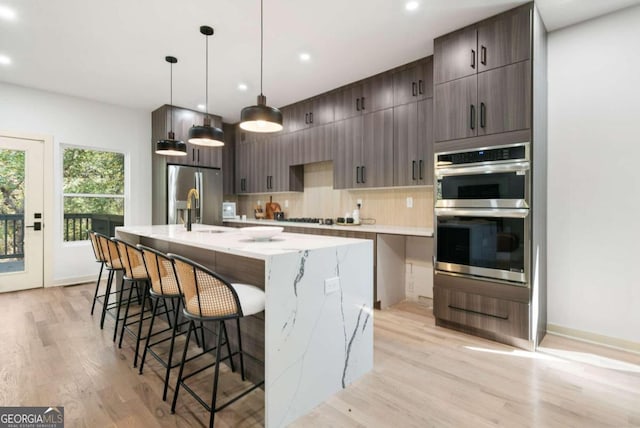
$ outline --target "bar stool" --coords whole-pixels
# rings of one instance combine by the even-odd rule
[[[90,230],[87,233],[92,246],[93,251],[96,262],[100,263],[100,268],[93,299],[91,310],[90,314],[93,315],[96,302],[100,297],[104,298],[106,295],[98,295],[100,283],[106,260],[102,253],[98,239],[94,231]]]
[[[110,240],[115,243],[116,247],[124,268],[123,283],[127,282],[131,283],[120,333],[120,337],[118,347],[121,348],[125,331],[129,333],[136,341],[133,367],[137,367],[137,363],[139,352],[140,341],[147,339],[141,335],[143,322],[152,316],[145,317],[149,280],[142,256],[142,252],[134,246],[116,238]],[[142,295],[139,312],[131,315],[129,313],[131,305],[132,291],[134,288],[138,291],[138,295]],[[136,332],[129,327],[134,324],[137,324]],[[135,321],[128,321],[132,317]]]
[[[181,295],[172,261],[165,254],[154,249],[141,245],[136,246],[142,253],[144,265],[151,282],[150,296],[153,301],[153,310],[138,373],[142,374],[147,353],[148,351],[165,369],[164,387],[162,399],[166,402],[170,370],[180,365],[180,361],[172,363],[174,350],[175,338],[180,327],[185,325],[190,321],[179,322],[179,317],[181,302]],[[161,300],[165,308],[165,313],[168,313],[167,300],[171,301],[174,312],[174,318],[173,323],[169,322],[170,327],[153,333],[154,323]],[[169,352],[166,361],[159,354],[154,351],[153,347],[170,339]],[[150,338],[171,330],[171,336],[151,343]]]
[[[232,371],[236,372],[232,356],[239,355],[242,380],[245,381],[244,362],[244,355],[256,359],[242,350],[242,344],[240,326],[240,318],[262,312],[265,307],[265,296],[264,291],[252,285],[236,283],[232,284],[211,270],[189,259],[173,254],[166,255],[174,261],[175,268],[179,286],[183,294],[183,315],[190,320],[186,340],[171,408],[171,413],[175,413],[176,406],[180,385],[188,392],[210,412],[210,419],[209,426],[213,428],[215,413],[221,410],[264,384],[264,380],[254,384],[222,405],[216,406],[218,386],[220,362],[229,359]],[[183,375],[191,332],[195,329],[195,321],[217,322],[217,344],[215,348],[216,352],[215,363],[199,369],[186,376]],[[210,407],[184,382],[190,377],[211,366],[215,366],[212,397]],[[236,325],[238,336],[238,351],[231,353],[225,326],[226,320],[236,320]],[[227,356],[221,359],[222,338],[224,334],[227,350]]]
[[[100,324],[100,328],[103,329],[105,317],[107,313],[114,317],[110,310],[117,308],[117,314],[115,315],[114,342],[118,324],[120,308],[122,304],[122,296],[125,291],[122,286],[119,293],[118,290],[111,291],[113,280],[116,272],[124,270],[115,244],[106,236],[99,233],[95,232],[95,237],[99,245],[100,251],[105,260],[105,266],[108,272],[108,278],[104,298]],[[117,301],[109,304],[109,299],[113,294],[117,294]]]

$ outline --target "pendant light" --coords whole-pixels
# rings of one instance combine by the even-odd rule
[[[205,56],[206,60],[205,71],[205,110],[206,114],[202,126],[198,126],[194,125],[189,131],[189,143],[196,145],[215,147],[224,146],[224,132],[219,128],[211,126],[211,120],[208,111],[208,37],[214,34],[213,28],[206,26],[200,26],[200,32],[205,35],[206,45],[206,51]]]
[[[170,56],[166,56],[165,59],[170,65],[170,109],[171,122],[168,134],[168,138],[157,141],[155,153],[168,156],[186,156],[187,148],[185,143],[175,139],[175,135],[173,131],[173,113],[172,90],[172,70],[173,64],[177,63],[177,58]],[[166,125],[166,115],[165,117],[165,127]]]
[[[239,127],[247,131],[264,133],[281,131],[283,128],[283,117],[280,110],[273,107],[269,107],[266,103],[266,97],[262,94],[263,80],[263,0],[261,0],[261,35],[260,94],[257,98],[257,105],[245,107],[241,112],[241,122]]]

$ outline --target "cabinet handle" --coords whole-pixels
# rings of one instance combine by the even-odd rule
[[[482,102],[481,101],[480,108],[480,124],[481,128],[485,128],[486,124],[486,111],[485,104]]]
[[[310,123],[308,121],[308,113],[305,113],[305,124],[306,124]]]
[[[195,150],[196,149],[192,148],[192,162],[195,162]]]
[[[313,112],[310,112],[309,115],[310,120],[310,124],[313,124]]]
[[[361,109],[364,110],[365,110],[365,97],[361,97]]]
[[[419,160],[419,179],[422,180],[423,178],[423,160]]]
[[[417,87],[416,82],[412,82],[412,96],[417,96]]]
[[[473,48],[471,51],[471,68],[475,69],[476,67],[476,52]]]
[[[273,176],[270,176],[270,189],[273,189]]]
[[[365,176],[365,166],[361,166],[361,183],[366,183]]]
[[[360,168],[358,165],[356,168],[356,183],[360,183]]]
[[[412,180],[416,180],[416,173],[415,169],[416,165],[416,161],[414,159],[412,162]]]
[[[475,129],[475,107],[472,103],[470,106],[470,129]]]
[[[200,149],[198,149],[197,152],[197,162],[200,163]]]
[[[421,79],[419,79],[418,87],[418,91],[420,95],[424,94],[424,81]]]
[[[481,46],[481,54],[480,52],[481,57],[480,62],[484,65],[486,65],[486,54],[487,50],[485,46]]]
[[[357,98],[356,101],[356,110],[359,111],[360,111],[360,98]]]

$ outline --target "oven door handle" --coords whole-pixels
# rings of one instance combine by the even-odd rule
[[[443,176],[466,175],[476,174],[497,173],[513,172],[518,173],[525,174],[529,172],[530,166],[529,162],[525,161],[521,162],[513,162],[502,164],[483,165],[473,166],[451,167],[436,167],[436,174],[438,178]]]
[[[435,208],[435,216],[451,216],[474,217],[493,217],[516,218],[526,218],[529,214],[529,209],[513,209],[503,208],[495,209],[489,208],[485,209],[479,208],[470,208],[466,209],[462,208]]]

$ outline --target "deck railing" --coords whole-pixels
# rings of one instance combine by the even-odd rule
[[[64,241],[75,241],[88,239],[87,235],[87,231],[92,230],[102,233],[108,236],[113,236],[115,227],[123,225],[123,216],[118,215],[98,214],[83,214],[64,214],[63,229],[63,237]],[[24,214],[0,214],[0,259],[7,259],[20,258],[24,257],[24,247],[23,243],[24,231]]]
[[[22,258],[24,255],[23,241],[24,231],[24,214],[0,214],[0,259],[15,258]]]

